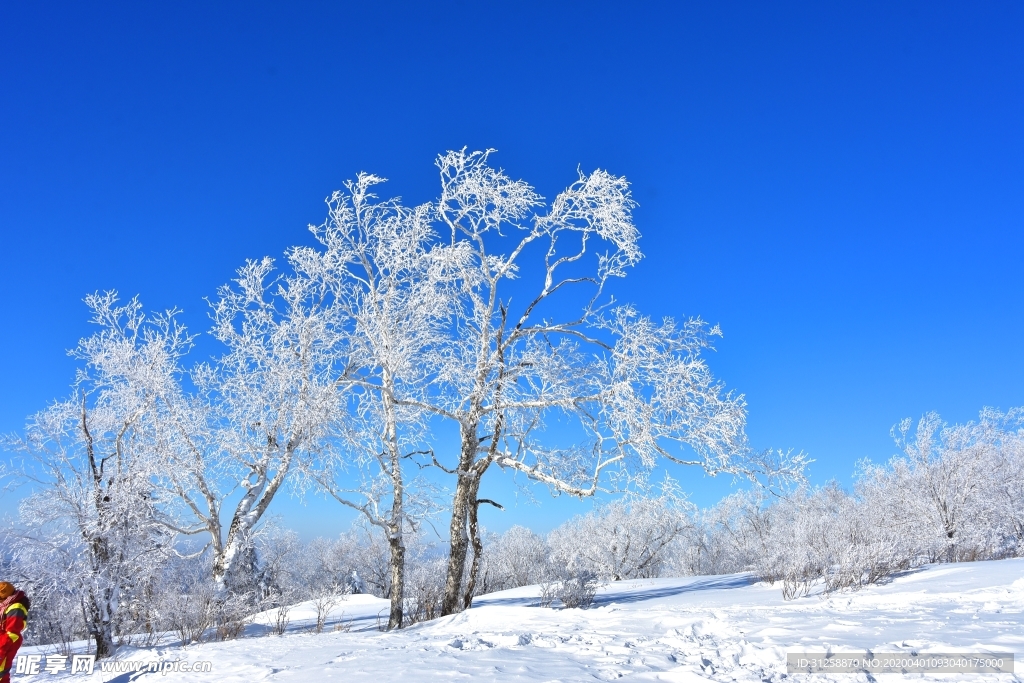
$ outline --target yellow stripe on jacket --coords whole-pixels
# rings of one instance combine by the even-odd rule
[[[27,618],[27,614],[28,610],[22,603],[14,603],[8,607],[4,614],[5,617],[9,615],[15,611],[19,611],[22,618]]]

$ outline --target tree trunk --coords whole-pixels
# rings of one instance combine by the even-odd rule
[[[478,573],[483,549],[477,520],[479,487],[483,475],[491,462],[486,458],[476,461],[479,441],[476,422],[461,427],[461,453],[457,476],[457,483],[453,500],[450,530],[450,551],[444,598],[442,605],[442,617],[470,607]],[[466,591],[462,590],[466,561],[471,540],[473,548],[473,561]]]
[[[404,591],[405,549],[402,525],[403,524],[402,493],[399,489],[394,497],[391,526],[388,530],[389,534],[391,586],[390,599],[390,612],[388,630],[399,629],[403,627],[404,603]]]
[[[394,387],[392,376],[388,370],[384,372],[384,381],[389,390],[383,395],[386,426],[386,438],[389,455],[390,476],[392,488],[392,505],[390,519],[387,528],[390,553],[391,595],[388,630],[399,629],[403,627],[404,605],[404,578],[405,562],[404,527],[405,523],[404,504],[404,483],[401,452],[398,436],[398,422],[393,401]]]
[[[459,458],[458,478],[455,488],[455,495],[452,501],[452,523],[450,527],[449,567],[444,584],[444,599],[441,603],[441,617],[456,613],[462,605],[462,576],[466,568],[466,553],[469,548],[469,530],[466,525],[470,506],[476,505],[476,491],[479,486],[479,478],[473,468],[478,443],[476,422],[462,423],[461,431],[462,443]]]
[[[480,472],[473,483],[469,492],[468,519],[468,529],[473,551],[473,557],[464,595],[462,609],[470,609],[472,601],[482,557],[483,548],[479,533],[478,514],[479,505],[478,496],[480,481]]]
[[[239,575],[240,571],[237,565],[239,560],[243,554],[244,544],[247,540],[247,534],[242,534],[236,525],[232,523],[232,530],[229,534],[227,542],[221,551],[215,553],[213,564],[213,576],[218,593],[222,596],[233,594],[244,588],[245,581]]]
[[[469,542],[467,524],[467,519],[470,507],[476,503],[473,494],[477,488],[472,485],[475,478],[474,473],[460,469],[453,501],[450,529],[450,550],[444,597],[442,605],[442,616],[453,614],[460,610],[462,594],[462,582]]]
[[[452,513],[450,528],[450,550],[444,597],[442,604],[442,617],[459,612],[462,605],[462,586],[469,541],[467,524],[470,508],[475,505],[477,492],[479,485],[479,477],[473,466],[478,448],[477,423],[464,423],[461,427],[461,447],[460,460],[457,472],[457,482],[453,498]]]
[[[88,629],[90,634],[96,642],[96,658],[101,659],[112,656],[116,648],[113,635],[112,618],[109,602],[104,595],[98,595],[92,592],[88,609],[90,623]]]
[[[250,485],[234,511],[222,551],[214,555],[213,574],[218,591],[222,595],[244,591],[253,577],[243,575],[247,573],[244,560],[245,551],[251,542],[252,533],[287,474],[294,449],[294,444],[290,441],[278,470],[273,480],[268,483],[265,469],[259,470],[256,481]]]
[[[96,659],[102,659],[112,656],[116,648],[114,641],[111,625],[108,623],[98,625],[98,628],[93,631],[93,636],[96,642]]]

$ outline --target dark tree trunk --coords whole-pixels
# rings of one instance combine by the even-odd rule
[[[470,507],[475,501],[471,499],[471,493],[476,488],[471,484],[474,478],[472,474],[459,472],[454,496],[450,529],[450,547],[448,568],[441,616],[457,613],[461,605],[463,576],[469,543],[467,521]]]
[[[404,609],[404,582],[405,556],[406,550],[402,533],[400,528],[396,533],[394,529],[390,529],[389,535],[391,583],[390,602],[390,612],[388,630],[400,629],[403,625]]]
[[[479,502],[478,497],[480,478],[478,474],[469,493],[470,499],[468,510],[468,529],[473,551],[473,556],[463,600],[463,610],[471,607],[482,557],[483,549],[479,531],[478,516]]]

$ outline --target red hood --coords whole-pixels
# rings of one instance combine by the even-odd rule
[[[24,592],[19,590],[9,597],[0,602],[0,615],[2,615],[10,605],[18,603],[23,604],[27,611],[30,607],[30,600]]]

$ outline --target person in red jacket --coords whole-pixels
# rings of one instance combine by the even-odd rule
[[[0,644],[0,683],[10,683],[10,673],[13,668],[16,654],[22,643],[22,633],[26,624],[30,601],[24,592],[16,589],[13,585],[7,582],[0,582]]]

